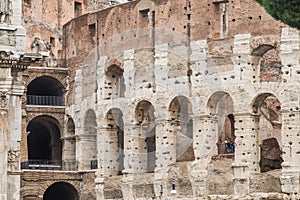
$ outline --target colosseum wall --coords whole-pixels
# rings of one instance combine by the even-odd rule
[[[128,199],[167,198],[172,188],[177,190],[172,199],[188,198],[233,199],[265,197],[279,199],[297,198],[299,193],[299,93],[299,60],[300,36],[298,31],[272,19],[255,1],[232,1],[206,0],[170,1],[139,0],[85,15],[72,20],[64,26],[65,40],[64,53],[70,73],[70,90],[67,96],[66,114],[74,120],[76,140],[76,154],[80,170],[86,170],[91,159],[97,159],[96,186],[97,199],[110,199],[119,198]],[[234,140],[235,148],[226,146],[230,140]],[[274,187],[268,188],[271,183]]]

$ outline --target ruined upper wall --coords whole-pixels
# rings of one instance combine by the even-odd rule
[[[60,58],[61,50],[61,43],[62,39],[61,36],[62,31],[61,31],[63,24],[72,19],[82,14],[86,13],[86,0],[66,0],[62,1],[58,0],[57,1],[49,0],[42,1],[42,2],[34,0],[23,0],[22,9],[23,7],[23,24],[27,31],[26,46],[26,53],[38,53],[43,55],[41,56],[52,56],[49,53],[56,58]],[[38,44],[40,49],[37,49],[36,44]],[[38,39],[38,41],[34,40]]]
[[[120,4],[132,1],[133,0],[88,0],[87,3],[87,11],[90,12],[94,12],[98,10],[100,10],[114,6]]]
[[[205,0],[201,1],[195,0],[183,1],[159,0],[141,0],[124,4],[93,13],[74,19],[65,26],[66,47],[65,56],[67,59],[80,57],[79,52],[88,52],[95,47],[96,44],[104,44],[115,40],[118,45],[117,49],[121,51],[125,49],[136,48],[136,46],[149,40],[154,40],[156,44],[168,42],[169,39],[174,42],[173,38],[163,37],[159,37],[174,33],[186,36],[185,42],[196,40],[207,39],[214,45],[219,41],[226,44],[226,41],[232,41],[234,35],[249,33],[253,36],[274,35],[280,35],[283,24],[275,20],[265,12],[263,8],[254,0],[242,1],[221,1]],[[92,30],[93,36],[97,41],[82,43],[91,35],[88,30]],[[125,33],[127,37],[120,37],[116,36]],[[154,31],[152,35],[149,31]],[[165,32],[161,34],[163,29]]]

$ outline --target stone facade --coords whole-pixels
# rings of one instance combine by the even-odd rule
[[[40,4],[34,0],[8,1],[5,8],[0,14],[0,57],[0,121],[0,159],[4,160],[0,166],[0,200],[18,199],[31,200],[52,199],[79,200],[126,199],[299,199],[300,105],[298,90],[300,86],[300,32],[271,18],[254,0],[243,1],[197,0],[176,1],[172,0],[102,1],[44,1]]]
[[[98,199],[112,199],[110,177],[122,177],[115,190],[118,198],[129,199],[166,198],[170,195],[171,185],[175,184],[177,192],[171,199],[189,198],[233,199],[250,198],[271,198],[280,199],[298,198],[299,188],[297,158],[299,122],[298,118],[299,96],[296,92],[299,84],[299,32],[273,20],[255,1],[159,1],[141,0],[82,16],[66,24],[64,29],[67,33],[64,50],[68,68],[71,70],[70,85],[73,91],[68,93],[66,113],[74,119],[75,133],[83,133],[87,114],[93,110],[97,124],[97,150],[98,168],[96,174],[96,190]],[[234,156],[228,152],[228,143],[231,137],[236,144]],[[277,183],[272,190],[266,187],[272,182]],[[84,158],[84,149],[76,149]],[[81,169],[85,168],[83,157]]]

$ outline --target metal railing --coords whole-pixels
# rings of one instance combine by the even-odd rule
[[[64,104],[64,99],[63,97],[53,96],[41,96],[31,95],[27,95],[27,105],[37,105],[54,106],[63,106]]]
[[[63,164],[63,169],[61,170],[68,171],[77,171],[78,169],[77,162],[75,161],[63,161],[62,166]]]
[[[41,170],[62,170],[62,161],[56,160],[28,160],[30,161],[22,162],[21,165],[21,169]]]

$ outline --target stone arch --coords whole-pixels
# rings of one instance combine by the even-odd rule
[[[110,169],[117,172],[117,174],[121,175],[123,170],[124,170],[124,129],[123,114],[121,110],[117,108],[112,108],[106,113],[105,120],[106,125],[105,126],[105,133],[107,140],[111,142],[107,143],[106,142],[107,147],[106,149],[109,154],[109,162],[108,160],[110,167]]]
[[[90,109],[86,111],[86,113],[84,123],[84,134],[92,135],[96,135],[96,126],[97,128],[96,114],[94,110]]]
[[[217,134],[217,146],[218,154],[221,154],[234,153],[235,149],[235,145],[234,142],[235,138],[234,129],[235,131],[234,124],[235,122],[233,113],[234,111],[233,101],[230,95],[226,92],[221,91],[217,91],[209,98],[208,103],[208,107],[209,113],[216,128]]]
[[[32,81],[40,77],[46,76],[57,80],[62,84],[65,89],[68,87],[68,70],[62,69],[51,69],[46,68],[43,70],[32,68],[28,68],[24,73],[24,79],[26,88]]]
[[[281,116],[281,103],[276,96],[271,93],[263,93],[258,95],[257,95],[255,99],[252,104],[253,110],[257,117],[255,121],[255,125],[257,133],[257,142],[259,147],[257,154],[259,158],[259,163],[260,171],[263,172],[269,171],[275,169],[281,169],[281,164],[283,161],[281,147],[282,149],[281,128],[282,123]]]
[[[43,195],[43,200],[54,200],[52,199],[59,200],[79,200],[79,195],[78,191],[74,186],[67,182],[55,182],[47,188]]]
[[[176,96],[171,102],[169,106],[169,111],[170,119],[172,122],[173,129],[174,133],[176,136],[176,158],[178,162],[188,161],[192,161],[195,160],[194,152],[193,147],[193,117],[192,106],[188,98],[184,96]]]
[[[81,137],[81,145],[80,145],[83,149],[82,156],[84,157],[83,162],[83,168],[88,169],[93,169],[97,168],[97,140],[96,142],[97,134],[97,119],[95,111],[92,109],[88,109],[86,112],[84,120],[84,133]]]
[[[75,125],[74,121],[72,117],[68,117],[67,123],[66,126],[67,130],[66,131],[66,135],[64,136],[74,136],[75,134]]]
[[[57,120],[49,116],[45,115],[41,115],[31,120],[28,124],[26,129],[27,133],[27,138],[28,156],[29,162],[27,167],[31,168],[34,163],[38,163],[41,167],[43,165],[47,168],[55,167],[57,168],[61,168],[62,154],[62,149],[60,124]]]
[[[146,161],[147,167],[147,172],[154,172],[154,170],[156,166],[156,130],[155,117],[155,113],[154,106],[149,101],[143,100],[137,104],[137,105],[135,109],[135,119],[136,123],[140,126],[139,129],[140,134],[139,132],[140,137],[139,141],[140,149],[140,155],[146,155],[147,157],[147,163]]]
[[[76,145],[75,128],[75,124],[73,119],[69,116],[67,120],[65,132],[63,139],[63,156],[62,154],[63,160],[63,166],[64,170],[72,171],[77,169],[76,160]]]
[[[52,77],[48,76],[42,76],[33,80],[28,84],[27,89],[26,96],[27,94],[27,104],[30,105],[37,105],[56,106],[63,106],[64,104],[64,94],[65,90],[63,85],[56,79]]]
[[[113,64],[108,67],[107,68],[105,72],[106,77],[105,82],[105,87],[104,85],[105,91],[105,95],[104,99],[108,99],[124,97],[125,93],[125,86],[123,74],[123,70],[120,66],[120,65]]]
[[[62,108],[56,109],[56,112],[53,112],[53,108],[52,107],[48,107],[46,108],[42,108],[44,109],[38,108],[28,109],[26,110],[27,114],[26,120],[28,124],[32,119],[33,119],[37,117],[46,113],[47,113],[47,116],[51,117],[58,121],[60,125],[61,124],[64,124],[64,119],[65,115],[64,112],[64,108]]]
[[[281,62],[280,53],[276,46],[268,44],[260,44],[260,45],[252,50],[251,55],[255,57],[252,59],[254,68],[253,70],[255,73],[255,81],[264,82],[279,82],[281,81],[282,73],[282,68],[283,66]]]

